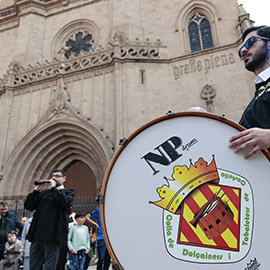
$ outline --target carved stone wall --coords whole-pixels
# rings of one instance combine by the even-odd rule
[[[236,122],[253,94],[252,77],[244,68],[237,55],[240,44],[240,29],[252,23],[243,8],[239,9],[236,0],[219,1],[136,1],[127,7],[125,0],[78,0],[62,1],[58,0],[42,1],[17,0],[15,5],[0,7],[0,40],[5,45],[0,52],[0,198],[11,199],[15,196],[25,196],[32,188],[32,184],[37,178],[47,177],[55,167],[66,167],[75,160],[83,161],[94,173],[99,191],[107,167],[120,139],[127,136],[145,123],[169,111],[182,111],[194,106],[204,107],[215,113],[224,113]],[[191,54],[188,36],[188,20],[197,12],[205,13],[211,25],[214,47]],[[209,96],[209,89],[214,90],[215,96]]]

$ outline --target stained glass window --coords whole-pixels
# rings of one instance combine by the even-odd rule
[[[65,43],[66,50],[65,54],[66,58],[69,58],[70,57],[72,53],[76,56],[80,55],[81,52],[89,52],[89,51],[92,46],[94,41],[92,35],[92,34],[80,32],[78,32],[75,36],[75,38],[71,38]]]
[[[209,21],[207,19],[203,19],[201,22],[200,26],[201,34],[202,38],[203,48],[204,49],[212,48],[213,47],[213,43],[211,30]]]
[[[191,52],[193,52],[200,51],[201,49],[200,39],[199,34],[199,30],[198,26],[195,22],[191,22],[189,26],[189,34],[190,40]]]
[[[191,52],[194,52],[214,47],[213,42],[211,28],[210,24],[206,17],[204,15],[197,12],[191,19],[188,28],[189,38],[190,42]]]

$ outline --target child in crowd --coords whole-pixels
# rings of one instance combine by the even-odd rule
[[[90,239],[90,244],[93,254],[94,258],[95,256],[95,246],[97,237],[96,232],[96,226],[91,225],[93,226],[90,227],[90,231],[89,235]]]
[[[27,217],[22,217],[20,221],[23,226],[24,226],[27,220]],[[17,239],[20,240],[21,240],[22,234],[22,229],[18,231]]]
[[[26,238],[27,235],[30,227],[33,216],[29,217],[24,225],[23,232],[22,230],[21,243],[21,247],[19,251],[20,253],[20,258],[23,259],[23,269],[26,270],[30,270],[30,250],[31,242],[29,242]]]
[[[69,258],[68,256],[67,269],[70,270],[83,270],[84,266],[85,258],[88,253],[90,249],[89,230],[87,226],[83,225],[85,221],[85,216],[81,214],[76,214],[75,216],[76,224],[70,228],[70,230],[68,234],[68,247],[70,251]]]
[[[9,267],[13,265],[14,263],[14,270],[18,270],[19,269],[20,261],[19,250],[21,246],[21,242],[17,239],[17,232],[15,231],[9,231],[7,234],[7,241],[5,245],[4,256],[4,260],[3,258],[0,262],[0,270],[4,270],[4,266]]]
[[[24,216],[25,217],[22,217],[20,221],[21,221],[21,222],[24,226],[25,224],[28,219],[28,218]]]
[[[23,226],[24,226],[27,220],[27,217],[22,217],[20,221]],[[24,229],[22,229],[18,231],[17,239],[20,240],[21,240],[22,234],[22,230]]]

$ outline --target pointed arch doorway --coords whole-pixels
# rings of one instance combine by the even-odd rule
[[[81,196],[79,197],[91,196],[96,197],[97,193],[97,189],[96,180],[92,170],[85,163],[81,161],[75,160],[67,167],[65,169],[67,180],[65,183],[65,188],[71,188],[75,190],[75,196],[77,197]]]

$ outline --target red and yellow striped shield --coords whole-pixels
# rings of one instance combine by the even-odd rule
[[[220,249],[235,251],[239,251],[240,211],[241,189],[222,185],[210,184],[206,183],[195,190],[187,197],[186,197],[181,206],[181,213],[178,237],[178,244],[190,245],[197,246]],[[229,206],[229,210],[233,213],[233,219],[232,221],[226,230],[220,230],[224,231],[218,236],[213,239],[209,239],[201,226],[191,226],[190,222],[201,207],[205,205],[213,196],[219,192],[225,194],[222,199],[225,204]],[[211,219],[210,222],[215,222],[212,217],[208,217]]]

